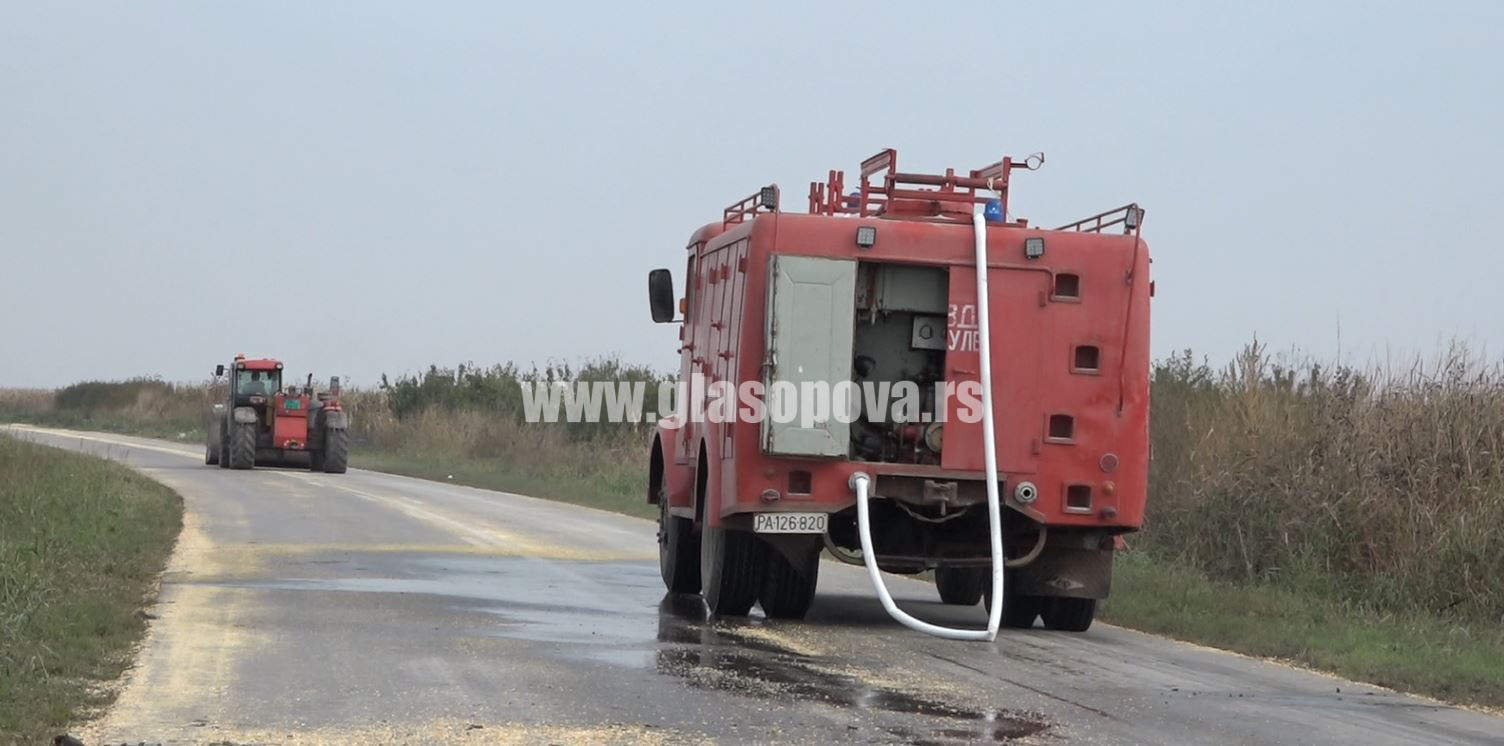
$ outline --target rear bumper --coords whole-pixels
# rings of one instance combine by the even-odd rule
[[[758,512],[842,512],[855,506],[855,496],[848,487],[851,475],[860,471],[872,477],[872,494],[875,498],[893,500],[912,505],[958,509],[986,503],[985,475],[979,471],[946,469],[931,465],[863,462],[845,460],[821,462],[813,460],[768,459],[765,465],[740,481],[735,500],[723,502],[722,518]],[[1072,508],[1067,504],[1065,486],[1079,482],[1066,477],[1030,474],[1000,474],[999,496],[1004,505],[1032,520],[1048,526],[1133,531],[1142,523],[1143,489],[1135,490],[1137,497],[1114,485],[1110,495],[1098,489],[1089,508]],[[1015,486],[1026,481],[1036,484],[1038,498],[1024,504],[1015,499]]]

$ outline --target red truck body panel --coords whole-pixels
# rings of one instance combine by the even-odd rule
[[[1058,230],[1040,229],[1019,221],[988,224],[992,390],[998,469],[1005,486],[1024,478],[1039,486],[1039,498],[1023,505],[1005,488],[1007,505],[1044,526],[1122,533],[1142,526],[1147,487],[1148,459],[1150,277],[1148,245],[1136,234],[1142,211],[1131,204],[1130,232],[1105,234],[1107,213]],[[763,379],[766,359],[770,260],[776,255],[840,258],[868,264],[892,264],[938,268],[949,278],[943,377],[951,383],[979,380],[973,224],[959,211],[927,208],[917,193],[892,189],[885,209],[869,209],[865,190],[860,209],[845,211],[818,203],[812,187],[812,214],[773,212],[736,216],[730,207],[725,220],[695,230],[688,245],[687,316],[680,329],[681,377],[738,383]],[[872,462],[851,457],[793,458],[768,454],[757,422],[659,422],[657,439],[663,455],[663,479],[672,514],[717,526],[745,513],[779,511],[840,512],[855,505],[847,480],[857,470],[873,475],[880,495],[884,476],[958,480],[983,480],[982,424],[962,422],[950,400],[939,463]],[[703,451],[708,469],[703,507],[696,504],[696,470]],[[1025,256],[1025,239],[1043,238],[1046,250],[1038,259]],[[858,228],[876,229],[871,247],[857,246]],[[844,192],[833,171],[830,194]],[[768,490],[779,493],[775,503],[761,499]]]

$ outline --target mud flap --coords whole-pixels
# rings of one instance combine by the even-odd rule
[[[822,535],[782,534],[755,534],[760,540],[786,559],[801,575],[805,573],[808,565],[808,559],[812,552],[817,555],[823,544]]]
[[[1034,596],[1050,596],[1101,599],[1109,595],[1113,552],[1109,550],[1086,549],[1062,547],[1048,547],[1034,562],[1017,570],[1014,577],[1019,593]]]

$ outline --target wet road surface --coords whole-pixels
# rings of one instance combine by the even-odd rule
[[[121,460],[176,489],[186,500],[185,528],[169,564],[147,641],[113,708],[78,734],[88,743],[637,743],[755,742],[772,743],[1504,743],[1504,719],[1392,693],[1375,687],[1099,624],[1085,634],[1005,630],[995,644],[943,641],[911,632],[888,620],[860,570],[826,562],[811,617],[805,622],[707,622],[699,599],[666,596],[658,574],[652,522],[538,499],[357,470],[341,476],[275,469],[233,472],[203,465],[199,446],[113,435],[16,427],[12,435]],[[983,626],[984,611],[942,606],[929,584],[895,579],[890,585],[902,605],[933,621]]]

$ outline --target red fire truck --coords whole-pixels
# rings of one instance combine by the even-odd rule
[[[1042,154],[961,173],[904,173],[890,148],[863,162],[858,183],[847,189],[842,171],[810,186],[807,215],[783,212],[777,186],[763,188],[690,236],[682,288],[665,268],[649,274],[654,321],[679,323],[682,380],[711,390],[738,389],[735,418],[699,417],[681,400],[677,417],[660,419],[651,449],[647,499],[660,507],[659,541],[662,576],[670,592],[702,594],[713,615],[745,615],[757,603],[770,618],[802,618],[812,602],[822,553],[869,568],[886,602],[878,571],[911,575],[930,570],[944,603],[974,605],[1001,592],[1001,625],[1085,631],[1109,589],[1113,552],[1143,521],[1148,465],[1149,253],[1138,232],[1144,213],[1135,203],[1051,230],[1008,213],[1010,177],[1043,164]],[[842,383],[865,399],[855,417],[819,405],[818,391]],[[994,460],[985,458],[985,428],[995,428]],[[993,586],[994,544],[1003,558]],[[989,502],[989,465],[997,488]]]

